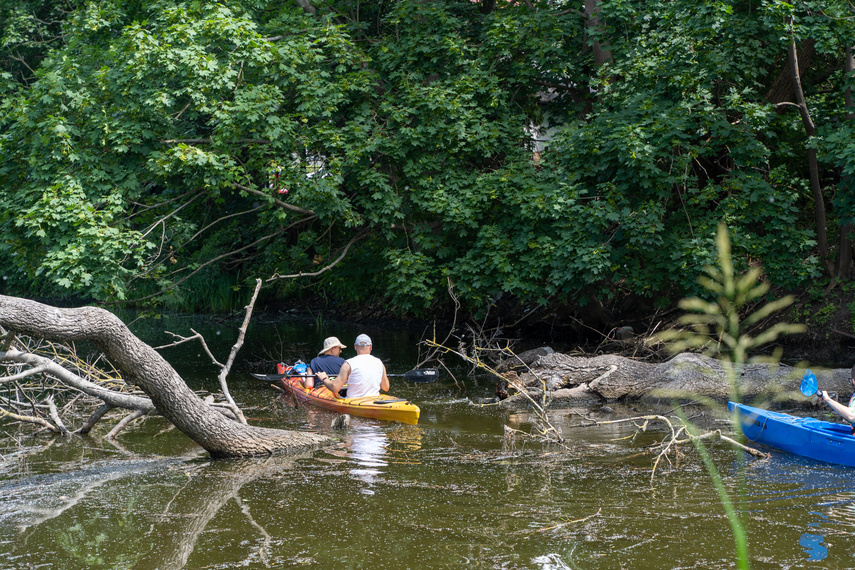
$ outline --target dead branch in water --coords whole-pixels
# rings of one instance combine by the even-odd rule
[[[676,425],[670,420],[672,419],[662,415],[651,415],[637,416],[616,420],[601,421],[593,420],[577,413],[591,423],[581,424],[574,427],[589,427],[627,423],[631,423],[637,428],[636,435],[646,432],[651,422],[660,422],[665,424],[669,430],[670,436],[657,443],[647,447],[649,452],[657,452],[651,475],[651,486],[658,466],[663,459],[671,463],[671,458],[667,455],[672,451],[677,454],[676,445],[689,443],[693,444],[697,441],[709,441],[716,442],[721,441],[760,459],[768,459],[770,455],[745,445],[721,433],[721,430],[715,430],[695,436],[689,432],[687,423],[680,418],[676,418],[680,425]]]
[[[74,344],[51,342],[5,332],[3,338],[6,346],[5,357],[0,376],[0,417],[21,423],[31,424],[69,438],[73,434],[86,435],[109,411],[126,410],[130,411],[110,431],[104,438],[110,440],[136,419],[158,414],[151,400],[139,389],[126,383],[111,362],[100,354],[87,361],[80,357]],[[212,396],[205,399],[206,403],[227,417],[246,424],[246,420],[229,393],[226,378],[241,346],[261,284],[257,279],[257,285],[236,342],[225,365],[220,364],[213,356],[199,332],[187,338],[172,334],[180,339],[169,346],[174,346],[198,338],[205,351],[220,368],[220,382],[226,404],[215,402]],[[74,419],[83,415],[90,416],[77,431],[66,429],[63,417]],[[196,396],[203,398],[207,392],[199,391]],[[62,402],[61,408],[54,402]]]
[[[240,423],[247,424],[245,417],[231,395],[227,383],[227,378],[238,352],[243,344],[245,336],[258,295],[263,282],[257,278],[255,290],[250,302],[245,308],[245,318],[239,330],[238,338],[233,346],[226,363],[222,364],[215,358],[202,335],[191,328],[194,335],[189,337],[183,337],[169,331],[167,333],[179,340],[169,345],[157,347],[155,350],[175,346],[195,339],[199,340],[204,350],[214,364],[220,368],[218,378],[222,392],[228,404],[231,411]]]
[[[472,356],[442,345],[432,340],[427,340],[423,342],[429,347],[437,349],[437,354],[442,352],[455,354],[467,362],[473,365],[473,369],[481,369],[500,379],[506,381],[528,400],[536,417],[535,428],[539,433],[535,435],[506,427],[505,433],[508,434],[508,430],[548,442],[561,444],[564,440],[559,431],[552,425],[547,416],[546,410],[550,402],[545,383],[539,376],[535,375],[541,383],[541,402],[537,401],[532,397],[527,388],[516,375],[503,375],[480,359],[479,351],[474,351]],[[507,346],[502,352],[513,357],[518,358]]]

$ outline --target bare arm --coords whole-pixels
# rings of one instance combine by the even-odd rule
[[[322,381],[329,377],[327,373],[323,371],[313,372],[313,371],[309,366],[307,373],[308,376],[315,376]]]
[[[307,367],[306,377],[302,379],[304,387],[311,389],[314,386],[313,371],[311,367]]]
[[[822,400],[827,404],[839,415],[848,422],[851,423],[855,422],[855,414],[850,409],[850,408],[840,403],[829,397],[827,391],[822,391],[821,396]]]
[[[324,379],[324,385],[337,397],[339,397],[339,391],[347,382],[347,380],[351,371],[351,365],[346,361],[342,366],[337,376],[333,379],[328,377]]]
[[[381,391],[388,392],[390,388],[390,382],[386,372],[385,365],[383,365],[383,369],[380,387]]]

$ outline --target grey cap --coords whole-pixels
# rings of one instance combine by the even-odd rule
[[[372,344],[371,338],[365,334],[361,334],[355,338],[354,346],[371,346]]]

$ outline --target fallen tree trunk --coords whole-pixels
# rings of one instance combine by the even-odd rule
[[[194,393],[166,360],[151,347],[132,334],[120,319],[108,311],[95,307],[85,307],[68,309],[53,307],[25,299],[0,295],[0,326],[12,332],[60,342],[92,341],[122,374],[125,381],[139,386],[151,400],[158,412],[215,458],[239,457],[301,451],[329,443],[332,439],[317,434],[248,426],[229,419],[205,403]],[[0,349],[0,360],[10,360],[17,348],[9,345],[14,339],[10,335]]]
[[[593,357],[578,357],[557,353],[545,353],[534,358],[529,365],[529,370],[520,374],[520,379],[532,390],[538,390],[539,386],[546,385],[554,404],[568,403],[585,403],[624,399],[639,400],[675,397],[685,399],[697,396],[724,401],[732,396],[726,370],[719,360],[692,353],[682,353],[665,362],[659,363],[644,362],[616,355],[604,355]],[[805,369],[785,365],[751,364],[743,366],[737,381],[741,395],[748,400],[805,401],[798,390]],[[850,396],[849,369],[814,369],[822,390],[837,391],[840,396]],[[504,401],[509,404],[521,398],[513,397]]]

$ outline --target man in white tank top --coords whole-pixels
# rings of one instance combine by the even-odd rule
[[[372,347],[372,342],[369,336],[361,333],[356,339],[354,345],[357,355],[344,363],[335,379],[328,378],[324,380],[324,385],[339,398],[339,390],[347,383],[347,398],[354,398],[379,395],[380,390],[387,391],[391,388],[383,362],[370,354]]]

